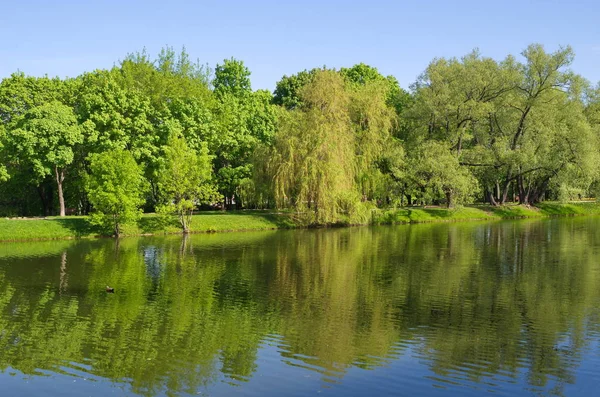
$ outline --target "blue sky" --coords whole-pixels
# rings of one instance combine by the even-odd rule
[[[273,89],[280,77],[305,69],[324,65],[337,68],[363,62],[376,67],[383,73],[395,75],[403,87],[408,87],[434,57],[461,56],[478,47],[483,55],[499,59],[509,54],[517,55],[530,43],[541,43],[550,51],[561,45],[572,45],[576,54],[572,69],[594,83],[600,81],[600,2],[589,0],[556,1],[548,0],[496,1],[376,1],[315,1],[311,0],[295,1],[190,1],[168,0],[156,1],[6,0],[0,10],[0,32],[3,42],[0,46],[0,79],[19,69],[30,75],[72,76],[99,68],[108,68],[128,53],[146,48],[154,56],[165,44],[179,49],[185,45],[189,54],[212,67],[225,58],[233,57],[243,60],[251,71],[253,88]]]

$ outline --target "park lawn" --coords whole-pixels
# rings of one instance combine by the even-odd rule
[[[450,209],[439,207],[424,208],[420,207],[383,210],[376,210],[373,214],[373,224],[381,224],[421,223],[436,222],[449,222],[475,220],[493,220],[527,218],[561,216],[590,215],[600,215],[600,204],[593,202],[563,203],[550,202],[544,202],[535,206],[509,205],[501,206],[481,205],[461,207],[454,209]]]
[[[468,206],[451,209],[436,207],[411,207],[396,209],[379,209],[372,212],[371,223],[376,225],[391,224],[469,221],[561,216],[592,215],[600,215],[600,204],[593,202],[564,203],[546,202],[533,207],[511,205],[495,207],[487,205]],[[42,218],[12,219],[0,218],[0,241],[20,241],[100,237],[110,235],[110,232],[90,224],[86,216],[69,216],[64,218],[54,217]],[[295,220],[292,212],[244,211],[210,211],[192,216],[191,232],[195,233],[285,229],[303,227],[302,223]],[[168,221],[154,214],[145,214],[136,224],[124,225],[123,236],[148,235],[159,235],[181,233],[180,229],[174,220]]]
[[[94,231],[87,221],[86,217],[70,216],[63,218],[26,218],[12,219],[0,218],[0,241],[42,240],[53,239],[61,239],[90,237],[94,236]]]
[[[275,213],[264,211],[232,211],[228,212],[214,211],[193,215],[190,227],[191,233],[214,232],[245,231],[254,230],[268,230],[299,227],[287,213]],[[160,234],[181,233],[181,229],[177,223],[172,221],[165,225],[159,217],[148,214],[141,218],[138,224],[139,234]]]
[[[86,216],[69,216],[64,218],[57,217],[8,219],[0,218],[0,241],[18,241],[99,237],[109,235],[110,232],[90,224]],[[194,215],[191,226],[191,233],[257,230],[267,230],[298,227],[289,215],[284,213],[270,213],[262,211],[248,211],[220,212],[216,211]],[[146,235],[155,235],[181,233],[181,230],[175,222],[167,222],[153,214],[146,214],[135,224],[123,225],[123,236]]]

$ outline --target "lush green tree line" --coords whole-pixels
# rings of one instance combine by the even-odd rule
[[[501,61],[483,57],[476,51],[461,58],[433,60],[407,93],[393,76],[382,76],[376,68],[363,64],[341,69],[316,68],[281,78],[274,92],[251,89],[250,70],[238,59],[226,59],[213,70],[191,59],[184,49],[178,54],[171,48],[163,49],[155,60],[144,52],[129,55],[110,70],[98,70],[68,79],[28,76],[18,72],[0,82],[0,214],[7,215],[96,214],[95,219],[118,233],[120,222],[134,219],[143,211],[175,215],[184,231],[188,231],[191,211],[205,207],[293,209],[309,223],[362,222],[374,207],[419,204],[443,204],[451,206],[478,201],[499,205],[512,201],[528,204],[547,199],[569,199],[595,196],[600,176],[600,90],[568,69],[574,55],[569,46],[550,53],[539,45],[530,45],[519,60],[511,55]]]

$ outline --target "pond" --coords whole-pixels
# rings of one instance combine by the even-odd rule
[[[592,395],[600,382],[600,218],[566,218],[561,219],[237,233],[182,236],[16,243],[0,243],[0,388],[2,395],[19,396],[181,395],[340,396],[389,395],[479,395],[486,393],[513,395]]]

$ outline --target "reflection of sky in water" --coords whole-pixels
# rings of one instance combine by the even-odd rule
[[[323,373],[322,369],[282,357],[282,346],[272,339],[260,346],[256,362],[257,368],[250,378],[239,380],[233,379],[221,373],[207,386],[183,395],[222,396],[236,395],[255,396],[296,396],[319,395],[352,396],[414,396],[418,395],[437,396],[459,395],[464,396],[480,396],[484,394],[503,395],[516,395],[525,390],[535,395],[591,396],[595,394],[600,377],[598,373],[600,362],[600,342],[594,341],[590,346],[590,350],[583,355],[576,384],[562,384],[555,381],[543,388],[536,388],[527,384],[527,372],[521,369],[517,375],[506,373],[489,374],[477,382],[468,379],[458,370],[444,377],[432,373],[429,364],[419,351],[422,347],[417,345],[404,348],[403,354],[382,366],[369,370],[352,366],[345,369],[343,376],[331,377]],[[85,368],[85,372],[62,366],[60,373],[41,371],[40,376],[27,376],[8,367],[0,376],[3,395],[21,397],[36,395],[43,389],[43,395],[59,396],[134,395],[126,382],[114,382],[89,374],[90,367]],[[163,389],[155,396],[168,396],[167,392]]]
[[[160,249],[155,246],[147,246],[143,248],[143,253],[144,261],[146,268],[146,272],[148,276],[152,279],[154,283],[157,283],[163,271],[165,264],[160,262]]]

